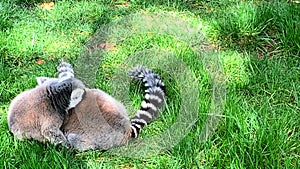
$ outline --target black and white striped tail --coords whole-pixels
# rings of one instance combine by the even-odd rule
[[[138,110],[136,114],[131,120],[131,126],[132,130],[131,137],[136,138],[139,134],[141,130],[144,126],[148,124],[158,116],[158,109],[162,107],[164,105],[165,93],[165,86],[158,75],[151,70],[147,68],[141,66],[137,66],[130,71],[129,74],[134,80],[142,82],[146,88],[145,93],[145,97],[142,103],[140,110]]]
[[[57,68],[58,74],[58,78],[62,80],[61,81],[71,78],[74,78],[74,71],[72,65],[62,60],[58,66]]]
[[[85,93],[85,87],[81,80],[74,78],[74,70],[71,64],[68,63],[63,61],[62,59],[57,68],[58,73],[58,77],[60,84],[64,84],[69,83],[67,84],[71,86],[71,91],[69,100],[68,101],[68,107],[65,109],[68,110],[75,107],[78,103],[82,101],[83,96]]]

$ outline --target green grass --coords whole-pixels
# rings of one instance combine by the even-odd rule
[[[80,1],[70,0],[56,1],[53,10],[43,10],[37,5],[44,1],[32,0],[22,1],[16,0],[0,1],[0,143],[0,168],[300,168],[300,121],[299,117],[300,107],[300,5],[292,1],[268,1],[256,0],[250,1],[224,0],[200,1],[196,0],[184,1],[143,1],[139,0],[131,1],[102,1],[90,0]],[[96,77],[95,86],[121,98],[113,87],[120,84],[113,84],[114,76],[119,70],[127,69],[131,62],[151,63],[154,70],[161,74],[167,86],[167,107],[158,119],[144,129],[140,136],[154,145],[158,143],[166,144],[158,136],[168,130],[183,115],[195,123],[174,147],[169,147],[158,153],[145,157],[135,158],[124,155],[115,155],[110,152],[89,151],[80,153],[57,146],[30,141],[16,141],[8,129],[6,116],[10,102],[17,94],[36,85],[35,76],[56,76],[56,65],[62,57],[79,67],[76,73]],[[114,33],[104,34],[100,38],[116,45],[103,54],[101,60],[91,64],[97,67],[97,72],[89,72],[85,68],[80,69],[84,46],[102,24],[111,25],[116,22]],[[226,81],[227,90],[218,91],[226,94],[225,107],[215,132],[205,141],[200,141],[200,136],[208,113],[214,104],[213,99],[213,86]],[[128,22],[118,23],[128,16],[137,16],[153,13],[166,18],[174,17],[179,20],[177,27],[167,20],[143,26],[145,18],[140,21],[138,17],[126,18]],[[141,89],[131,86],[128,100],[123,100],[130,111],[130,115],[139,107],[141,99]],[[172,65],[177,65],[179,59],[191,72],[184,80],[184,74],[176,76],[179,72],[171,71]],[[200,28],[206,39],[201,39],[202,35],[188,36],[186,25],[187,23]],[[196,110],[197,116],[188,116],[188,112],[180,109],[185,104],[192,105],[185,109]],[[210,50],[217,50],[222,69],[212,60],[216,57]],[[221,81],[214,81],[208,73],[214,69],[216,78]],[[129,149],[133,152],[141,155],[146,149]],[[156,67],[148,59],[164,61]],[[208,47],[201,48],[201,43],[208,41]],[[175,132],[170,136],[176,138],[180,133]],[[164,59],[170,56],[178,60]],[[186,132],[183,126],[179,131]],[[195,51],[202,49],[199,54]],[[43,64],[37,64],[42,60]],[[198,93],[198,98],[194,98]]]

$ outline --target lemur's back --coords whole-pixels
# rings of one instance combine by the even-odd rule
[[[52,111],[50,105],[48,104],[49,102],[45,96],[45,88],[42,86],[24,92],[19,95],[12,101],[9,109],[8,118],[8,125],[10,130],[17,138],[22,139],[25,137],[30,139],[32,138],[36,139],[40,141],[45,141],[45,138],[42,136],[40,128],[42,127],[40,121],[46,121],[50,120],[50,117],[47,117],[47,111]],[[51,118],[55,120],[60,118],[54,114]]]
[[[86,93],[81,102],[73,109],[69,111],[69,115],[64,124],[62,129],[66,137],[70,143],[75,148],[80,150],[95,149],[106,150],[114,146],[120,145],[125,143],[129,139],[131,135],[131,125],[124,106],[113,98],[104,92],[100,90],[96,89],[86,89]]]

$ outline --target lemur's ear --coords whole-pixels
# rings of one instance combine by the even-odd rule
[[[46,81],[50,79],[49,77],[36,77],[36,78],[38,85],[41,85]]]
[[[70,103],[68,109],[70,109],[76,107],[80,102],[82,100],[85,93],[85,90],[83,89],[78,88],[78,89],[73,90],[71,94]]]

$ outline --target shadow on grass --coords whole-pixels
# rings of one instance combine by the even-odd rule
[[[180,11],[191,11],[212,26],[211,32],[209,32],[211,37],[218,41],[220,47],[230,49],[236,50],[256,52],[259,57],[267,56],[272,57],[274,54],[282,52],[281,50],[285,50],[295,56],[299,56],[300,40],[300,5],[292,1],[266,1],[262,0],[253,2],[229,1],[198,1],[194,0],[188,1],[176,1],[167,3],[163,0],[152,2],[154,1],[147,1],[147,2],[138,0],[134,2],[135,5],[142,6],[146,8],[150,8],[155,6],[169,9],[173,9],[175,8]]]

